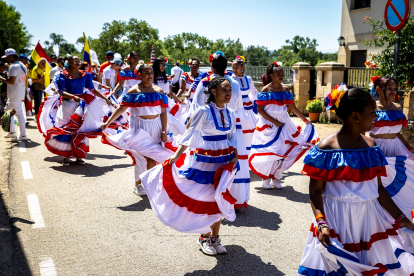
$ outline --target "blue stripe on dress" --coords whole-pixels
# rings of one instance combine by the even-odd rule
[[[137,103],[150,102],[154,102],[160,100],[162,100],[164,104],[168,104],[168,99],[166,95],[159,92],[150,92],[146,93],[128,93],[123,96],[122,101],[122,102],[129,103]]]
[[[233,183],[239,184],[242,183],[249,183],[251,182],[250,178],[244,178],[240,179],[234,179]]]
[[[402,111],[403,110],[376,110],[376,113],[378,116],[379,117],[374,120],[377,121],[377,122],[382,120],[387,121],[395,121],[399,119],[406,119],[406,117]]]
[[[227,135],[216,135],[212,136],[202,136],[203,140],[208,141],[219,141],[226,140],[228,139]]]
[[[281,133],[283,126],[280,126],[278,130],[276,135],[274,139],[273,139],[267,143],[263,145],[251,145],[251,148],[264,148],[269,146],[275,143],[278,139]]]
[[[233,153],[229,154],[229,155],[213,157],[202,155],[195,153],[194,156],[194,160],[205,163],[223,163],[231,161],[233,158]]]
[[[391,197],[397,195],[405,184],[407,179],[405,164],[405,160],[408,158],[404,156],[397,156],[396,159],[395,165],[396,175],[392,183],[386,187],[385,187]]]
[[[204,184],[214,184],[214,179],[215,171],[204,171],[192,168],[188,168],[188,169],[182,172],[181,175],[185,176],[188,180],[191,180],[197,182],[195,183]]]

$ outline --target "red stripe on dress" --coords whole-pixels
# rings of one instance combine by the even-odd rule
[[[261,101],[257,100],[257,105],[264,105],[275,104],[281,106],[290,104],[294,104],[294,100],[288,100],[285,99],[281,100],[271,100]]]
[[[243,134],[250,133],[254,133],[255,129],[251,129],[247,130],[243,130]]]
[[[180,104],[176,103],[172,109],[171,107],[170,114],[172,114],[174,117],[178,111],[180,107]]]
[[[250,101],[248,102],[243,102],[243,106],[248,106],[252,105],[252,102]]]
[[[299,136],[301,131],[301,127],[299,126],[298,125],[297,130],[292,136],[294,138],[298,137]]]
[[[403,128],[407,126],[408,125],[408,121],[409,120],[400,118],[395,121],[393,121],[381,120],[374,123],[374,127],[384,127],[388,126],[389,127],[398,125],[402,125]]]
[[[37,116],[36,115],[37,127],[38,129],[41,134],[45,137],[46,137],[46,134],[43,133],[39,122],[39,117],[41,116],[43,109],[45,101],[46,103],[47,98],[45,98],[43,102],[40,105]]]
[[[394,224],[392,229],[386,229],[385,232],[379,232],[372,234],[369,241],[362,241],[362,240],[358,243],[342,243],[340,235],[337,233],[332,229],[330,229],[330,237],[333,238],[337,238],[340,243],[344,246],[344,249],[350,252],[359,252],[363,250],[369,251],[370,250],[373,243],[377,241],[388,239],[389,236],[394,236],[398,235],[397,231],[399,228],[399,226]],[[317,237],[317,228],[312,222],[310,229],[310,230],[313,234],[313,237]]]
[[[240,120],[240,118],[236,118],[236,123],[238,122],[242,122]]]
[[[261,132],[268,128],[272,128],[271,127],[270,125],[264,125],[261,127],[256,126],[255,130],[259,131],[260,132]]]
[[[309,165],[305,164],[301,172],[303,174],[315,179],[323,180],[327,182],[331,182],[337,180],[343,180],[348,181],[359,182],[371,180],[378,176],[387,176],[386,170],[386,166],[381,166],[369,168],[355,169],[346,166],[338,167],[337,169],[329,170],[321,169],[313,167]]]
[[[162,100],[156,100],[158,101],[148,102],[134,103],[122,102],[121,101],[120,106],[129,107],[147,107],[145,106],[151,107],[160,106],[166,108],[168,108],[168,104],[164,104]]]
[[[248,155],[238,155],[238,160],[248,160]]]
[[[247,210],[248,206],[247,202],[242,203],[244,204],[235,204],[234,207],[236,209],[242,209],[240,208],[245,207]]]
[[[202,214],[213,215],[221,213],[216,201],[211,202],[201,201],[196,200],[189,197],[183,193],[181,191],[177,186],[174,180],[172,172],[172,166],[167,159],[163,164],[163,186],[167,193],[170,199],[177,205],[181,207],[185,207],[188,211],[197,214]],[[224,169],[227,169],[226,165],[219,168],[216,172],[214,177],[215,189],[218,184],[217,180],[219,181],[222,173]],[[226,189],[226,193],[222,193],[224,199],[228,201],[233,205],[235,200]],[[228,167],[232,169],[233,164],[228,164]],[[226,167],[223,169],[221,168]]]
[[[175,163],[178,168],[179,168],[184,164],[186,156],[186,153],[182,153],[180,157]],[[176,152],[178,148],[179,147],[174,147],[172,144],[172,142],[165,142],[164,145],[165,148],[170,150],[174,152]]]
[[[234,149],[231,145],[230,147],[226,149],[212,150],[206,150],[199,148],[198,147],[195,151],[196,154],[201,155],[216,156],[214,157],[228,155],[232,153],[234,150]]]

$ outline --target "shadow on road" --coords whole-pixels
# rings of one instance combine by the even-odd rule
[[[111,171],[118,169],[130,167],[133,165],[129,164],[122,164],[106,166],[98,166],[91,164],[87,163],[83,165],[78,164],[74,162],[71,162],[69,166],[53,166],[51,167],[53,170],[74,175],[81,175],[84,177],[96,177],[101,176]],[[45,161],[47,161],[47,158],[45,158]],[[60,159],[62,158],[61,156]]]
[[[309,194],[305,194],[297,191],[291,186],[287,186],[283,185],[283,189],[282,190],[274,189],[270,190],[266,190],[260,187],[261,188],[257,187],[254,189],[260,194],[270,195],[271,196],[284,197],[288,200],[295,202],[309,203]]]
[[[33,224],[33,222],[29,221],[19,218],[10,218],[4,202],[3,196],[0,193],[0,275],[4,276],[8,275],[17,275],[28,276],[32,275],[29,266],[26,256],[21,245],[21,243],[16,233],[20,231],[20,229],[14,225],[14,222],[19,221],[25,223]]]
[[[252,254],[248,253],[243,247],[236,245],[227,245],[226,248],[228,253],[224,255],[220,255],[214,256],[217,260],[217,265],[213,269],[209,271],[205,270],[197,270],[191,273],[184,274],[187,276],[208,275],[274,275],[285,275],[284,273],[278,270],[276,266],[275,266],[270,263],[264,263],[259,256]]]
[[[147,209],[151,209],[151,206],[149,201],[147,197],[143,197],[141,201],[138,202],[127,206],[117,207],[117,209],[119,209],[123,211],[144,211]]]
[[[34,141],[30,140],[30,137],[29,140],[25,141],[24,144],[25,142],[25,147],[28,148],[34,148],[40,146],[41,144]],[[13,143],[14,148],[15,147],[19,147],[19,143],[15,142],[17,143]]]
[[[279,228],[279,224],[283,221],[280,218],[279,214],[274,212],[270,212],[257,208],[253,206],[248,206],[248,209],[243,209],[237,212],[237,218],[234,222],[230,222],[226,220],[222,220],[222,224],[238,227],[258,227],[264,229],[272,230],[276,230]]]

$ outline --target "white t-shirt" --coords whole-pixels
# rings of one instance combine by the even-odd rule
[[[172,79],[172,83],[177,83],[179,81],[180,75],[184,72],[180,67],[174,66],[171,70],[171,75],[174,75],[174,78]]]
[[[103,70],[102,84],[106,86],[106,79],[109,79],[110,81],[110,85],[112,88],[113,90],[115,87],[115,81],[116,71],[109,66]]]
[[[9,68],[7,74],[8,78],[12,77],[16,77],[15,85],[7,84],[7,96],[10,100],[11,101],[23,101],[25,98],[25,87],[26,81],[27,69],[25,65],[19,61],[15,61]]]
[[[63,71],[63,68],[58,67],[60,66],[56,66],[50,70],[49,74],[49,78],[52,80],[54,80],[55,77],[58,72]]]

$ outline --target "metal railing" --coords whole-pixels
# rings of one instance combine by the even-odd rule
[[[247,66],[246,64],[245,69],[245,75],[246,75],[251,77],[253,81],[262,81],[261,76],[265,73],[266,69],[266,66]],[[288,84],[286,83],[290,83],[291,75],[291,67],[283,67],[284,73],[285,75],[283,83]]]
[[[370,82],[371,82],[371,77],[375,75],[377,69],[369,69],[357,67],[350,67],[346,69],[345,81],[348,87],[357,87],[364,88],[368,87]]]

